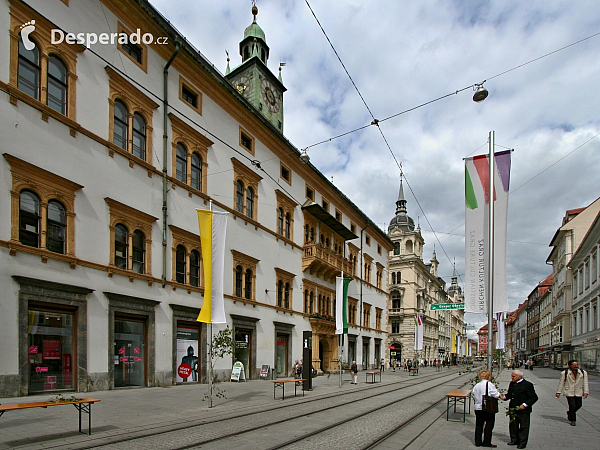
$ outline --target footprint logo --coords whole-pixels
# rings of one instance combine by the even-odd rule
[[[25,49],[29,51],[35,49],[35,43],[28,39],[31,32],[35,31],[35,20],[31,20],[31,21],[24,24],[20,26],[21,30],[21,36]]]

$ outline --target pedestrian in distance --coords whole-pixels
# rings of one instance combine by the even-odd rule
[[[555,398],[559,398],[563,390],[568,403],[569,409],[567,413],[567,417],[571,426],[576,426],[576,413],[582,406],[582,400],[588,397],[589,391],[588,375],[586,371],[579,369],[579,365],[577,360],[570,360],[568,363],[568,369],[564,370],[561,374]]]
[[[519,449],[525,449],[527,444],[530,426],[530,415],[532,411],[532,406],[538,399],[533,384],[523,378],[523,371],[516,370],[511,373],[511,381],[509,385],[508,391],[504,397],[504,399],[510,400],[509,409],[514,412],[509,425],[510,442],[507,445],[515,445]]]
[[[381,358],[380,365],[380,370],[382,373],[385,369],[385,362],[384,358]]]
[[[355,360],[353,362],[350,368],[350,372],[352,377],[352,381],[351,384],[357,384],[358,374],[358,368]]]
[[[301,379],[302,377],[302,365],[298,362],[300,361],[296,360],[294,366],[294,375],[295,379]],[[299,385],[299,382],[296,382],[296,385]]]
[[[489,447],[494,448],[498,446],[491,443],[492,439],[492,434],[495,423],[495,419],[496,413],[489,412],[482,410],[482,396],[487,395],[496,398],[501,398],[501,395],[494,384],[491,381],[491,372],[488,370],[481,370],[478,374],[479,381],[473,388],[472,392],[475,403],[474,409],[476,418],[475,429],[475,447]]]

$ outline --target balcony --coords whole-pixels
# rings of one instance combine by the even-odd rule
[[[340,275],[342,271],[346,274],[352,276],[354,271],[353,264],[340,255],[336,255],[332,250],[324,247],[317,243],[304,245],[304,254],[302,260],[302,271],[309,270],[310,274],[319,277],[323,276],[323,280],[335,281],[335,277]]]
[[[390,308],[389,311],[388,315],[391,317],[392,316],[402,316],[403,314],[403,308]]]

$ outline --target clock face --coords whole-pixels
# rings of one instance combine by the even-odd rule
[[[266,79],[261,80],[261,86],[262,98],[264,102],[268,108],[271,112],[275,113],[279,112],[281,104],[280,98],[275,87]]]
[[[246,76],[241,76],[234,84],[239,93],[245,97],[247,97],[249,93],[250,87],[250,81],[248,77]]]

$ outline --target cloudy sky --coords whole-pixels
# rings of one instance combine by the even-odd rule
[[[421,226],[426,243],[425,260],[430,259],[435,244],[441,275],[449,283],[454,259],[460,279],[464,283],[464,157],[487,152],[488,132],[495,130],[497,150],[513,149],[507,249],[507,287],[510,307],[514,310],[553,269],[545,263],[550,251],[548,245],[566,210],[586,206],[600,196],[600,119],[598,115],[600,100],[600,36],[600,18],[597,2],[589,0],[476,1],[308,0],[257,0],[259,24],[265,32],[270,51],[269,68],[276,74],[279,62],[286,62],[282,77],[287,90],[284,96],[284,134],[298,149],[307,148],[312,162],[384,230],[394,214],[401,172],[392,155],[403,165],[408,213]],[[160,12],[224,74],[228,49],[232,68],[242,62],[238,52],[244,29],[252,22],[251,0],[150,0]],[[483,80],[490,96],[482,103],[472,102],[472,89],[461,90]],[[375,126],[320,145],[312,145],[369,124],[376,117],[392,152]],[[314,17],[309,5],[324,29],[369,108],[365,106]],[[485,316],[470,315],[466,320],[475,326],[486,322]],[[460,90],[463,91],[392,118],[397,114]],[[581,40],[582,42],[530,63],[526,63]]]

